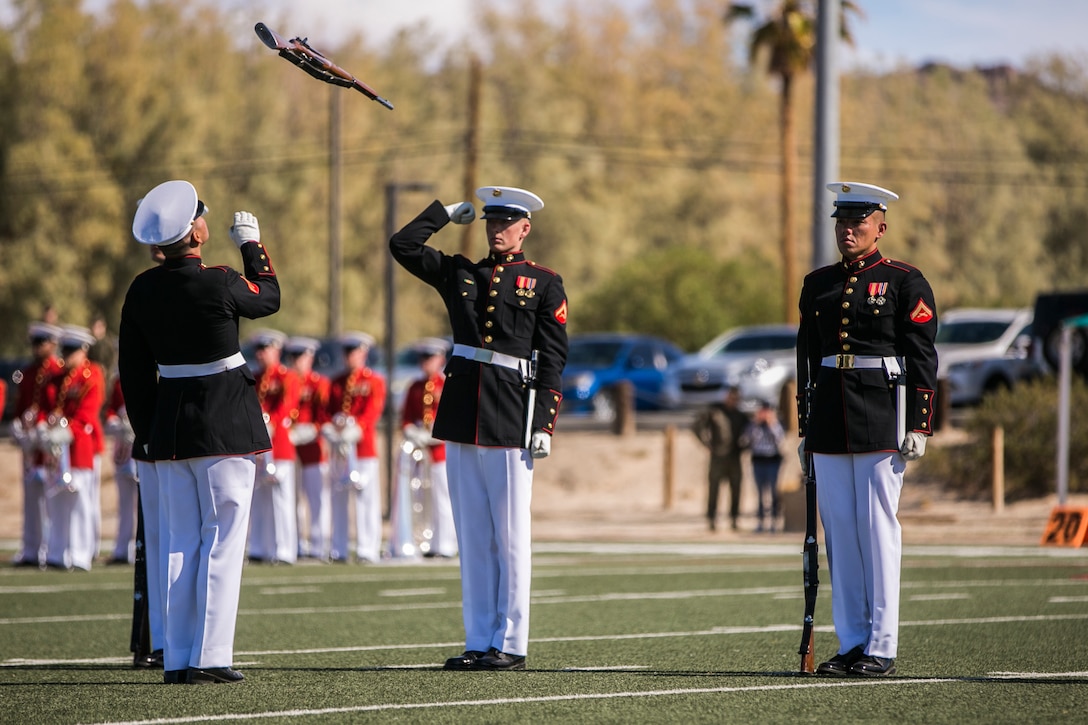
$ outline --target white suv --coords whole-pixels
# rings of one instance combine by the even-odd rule
[[[664,404],[670,408],[695,408],[722,401],[727,386],[739,387],[742,411],[752,412],[764,401],[778,405],[783,387],[796,378],[796,326],[780,324],[741,327],[728,330],[705,344],[698,352],[686,356],[679,362],[668,367],[662,393]]]
[[[938,377],[949,382],[949,402],[955,406],[977,404],[986,394],[1002,388],[1010,388],[1019,381],[1040,374],[1038,363],[1030,356],[1032,316],[1031,309],[984,309],[962,308],[948,311],[941,315],[935,341],[939,363]]]

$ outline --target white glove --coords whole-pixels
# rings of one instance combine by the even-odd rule
[[[403,427],[404,438],[418,448],[423,448],[429,445],[430,436],[426,430],[421,426],[414,424],[409,424]]]
[[[260,242],[260,233],[257,218],[251,213],[244,211],[239,211],[234,213],[234,223],[230,229],[230,236],[233,242],[240,248],[247,242]]]
[[[532,458],[546,458],[550,453],[551,436],[541,431],[537,431],[532,434],[530,448],[530,454]]]
[[[911,461],[919,459],[924,455],[926,446],[926,435],[915,431],[911,431],[906,433],[905,437],[900,450],[901,454],[906,461]]]
[[[452,222],[456,224],[467,224],[473,222],[476,216],[473,204],[467,201],[444,206],[444,208]]]
[[[805,439],[802,438],[798,445],[798,454],[802,475],[807,477],[808,473],[807,468],[808,459],[805,450]]]

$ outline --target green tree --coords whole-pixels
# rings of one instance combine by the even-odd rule
[[[678,246],[671,249],[655,251],[634,259],[621,267],[571,310],[572,332],[615,331],[637,332],[656,335],[672,341],[684,349],[694,350],[725,329],[739,325],[763,322],[782,310],[768,309],[760,260],[752,256],[720,261],[693,246]]]
[[[767,70],[781,80],[779,115],[781,182],[779,194],[782,225],[781,254],[783,262],[783,293],[786,300],[795,300],[798,296],[798,280],[796,243],[794,237],[794,199],[796,194],[797,160],[794,99],[794,83],[797,76],[808,72],[813,62],[817,35],[812,3],[801,0],[781,0],[770,15],[761,22],[752,33],[749,48],[750,62],[754,63],[766,52]],[[732,3],[724,16],[727,23],[753,18],[756,12],[751,4]],[[842,0],[843,14],[841,37],[848,42],[852,39],[847,28],[845,10],[859,11],[850,0]],[[796,323],[798,312],[793,305],[786,305],[786,320]]]

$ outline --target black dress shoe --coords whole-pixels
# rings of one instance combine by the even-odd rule
[[[445,670],[470,670],[477,669],[476,664],[478,659],[482,657],[485,653],[480,651],[467,650],[460,655],[447,659],[443,668]]]
[[[159,649],[150,653],[142,654],[134,654],[133,667],[139,669],[163,669],[164,664],[163,657],[163,650]]]
[[[876,677],[889,676],[895,674],[896,670],[894,658],[885,658],[868,655],[858,660],[850,669],[850,674],[859,676]]]
[[[187,679],[188,684],[204,684],[235,683],[240,682],[245,679],[242,673],[230,667],[208,668],[195,668],[189,667]]]
[[[526,657],[508,654],[500,651],[495,648],[491,648],[488,653],[479,658],[476,662],[475,668],[482,670],[524,670],[526,667]]]
[[[820,664],[816,670],[818,674],[837,676],[846,676],[854,665],[865,656],[863,646],[859,645],[846,653],[841,654],[837,654],[829,660]]]
[[[188,670],[168,670],[164,671],[164,684],[184,684],[187,680],[187,674]]]

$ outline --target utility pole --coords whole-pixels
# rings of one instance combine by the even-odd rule
[[[384,348],[385,374],[387,385],[387,403],[384,417],[386,478],[385,499],[387,506],[384,516],[389,517],[389,505],[392,500],[392,492],[394,459],[393,454],[396,425],[399,420],[399,411],[392,410],[394,374],[396,359],[395,311],[396,307],[395,292],[394,260],[387,250],[385,256],[385,341]],[[392,182],[385,185],[385,242],[396,232],[396,223],[399,192],[423,192],[432,190],[432,185],[418,182],[400,183]]]
[[[342,304],[341,283],[342,251],[341,228],[341,189],[342,167],[341,140],[341,89],[336,86],[330,86],[329,127],[329,220],[328,299],[328,308],[327,335],[331,337],[339,335],[342,330]]]
[[[812,258],[811,267],[815,269],[834,263],[837,254],[830,215],[833,209],[833,195],[826,189],[826,184],[838,180],[840,148],[839,143],[839,75],[837,59],[841,25],[842,0],[819,0],[816,54],[816,86],[813,191]],[[797,300],[786,300],[787,305],[796,304]]]
[[[470,62],[468,106],[468,124],[465,136],[465,161],[462,190],[464,200],[471,200],[478,185],[476,180],[479,149],[479,136],[482,70],[479,58],[473,53]],[[464,225],[462,229],[461,246],[461,253],[468,258],[474,258],[471,253],[473,225]]]

